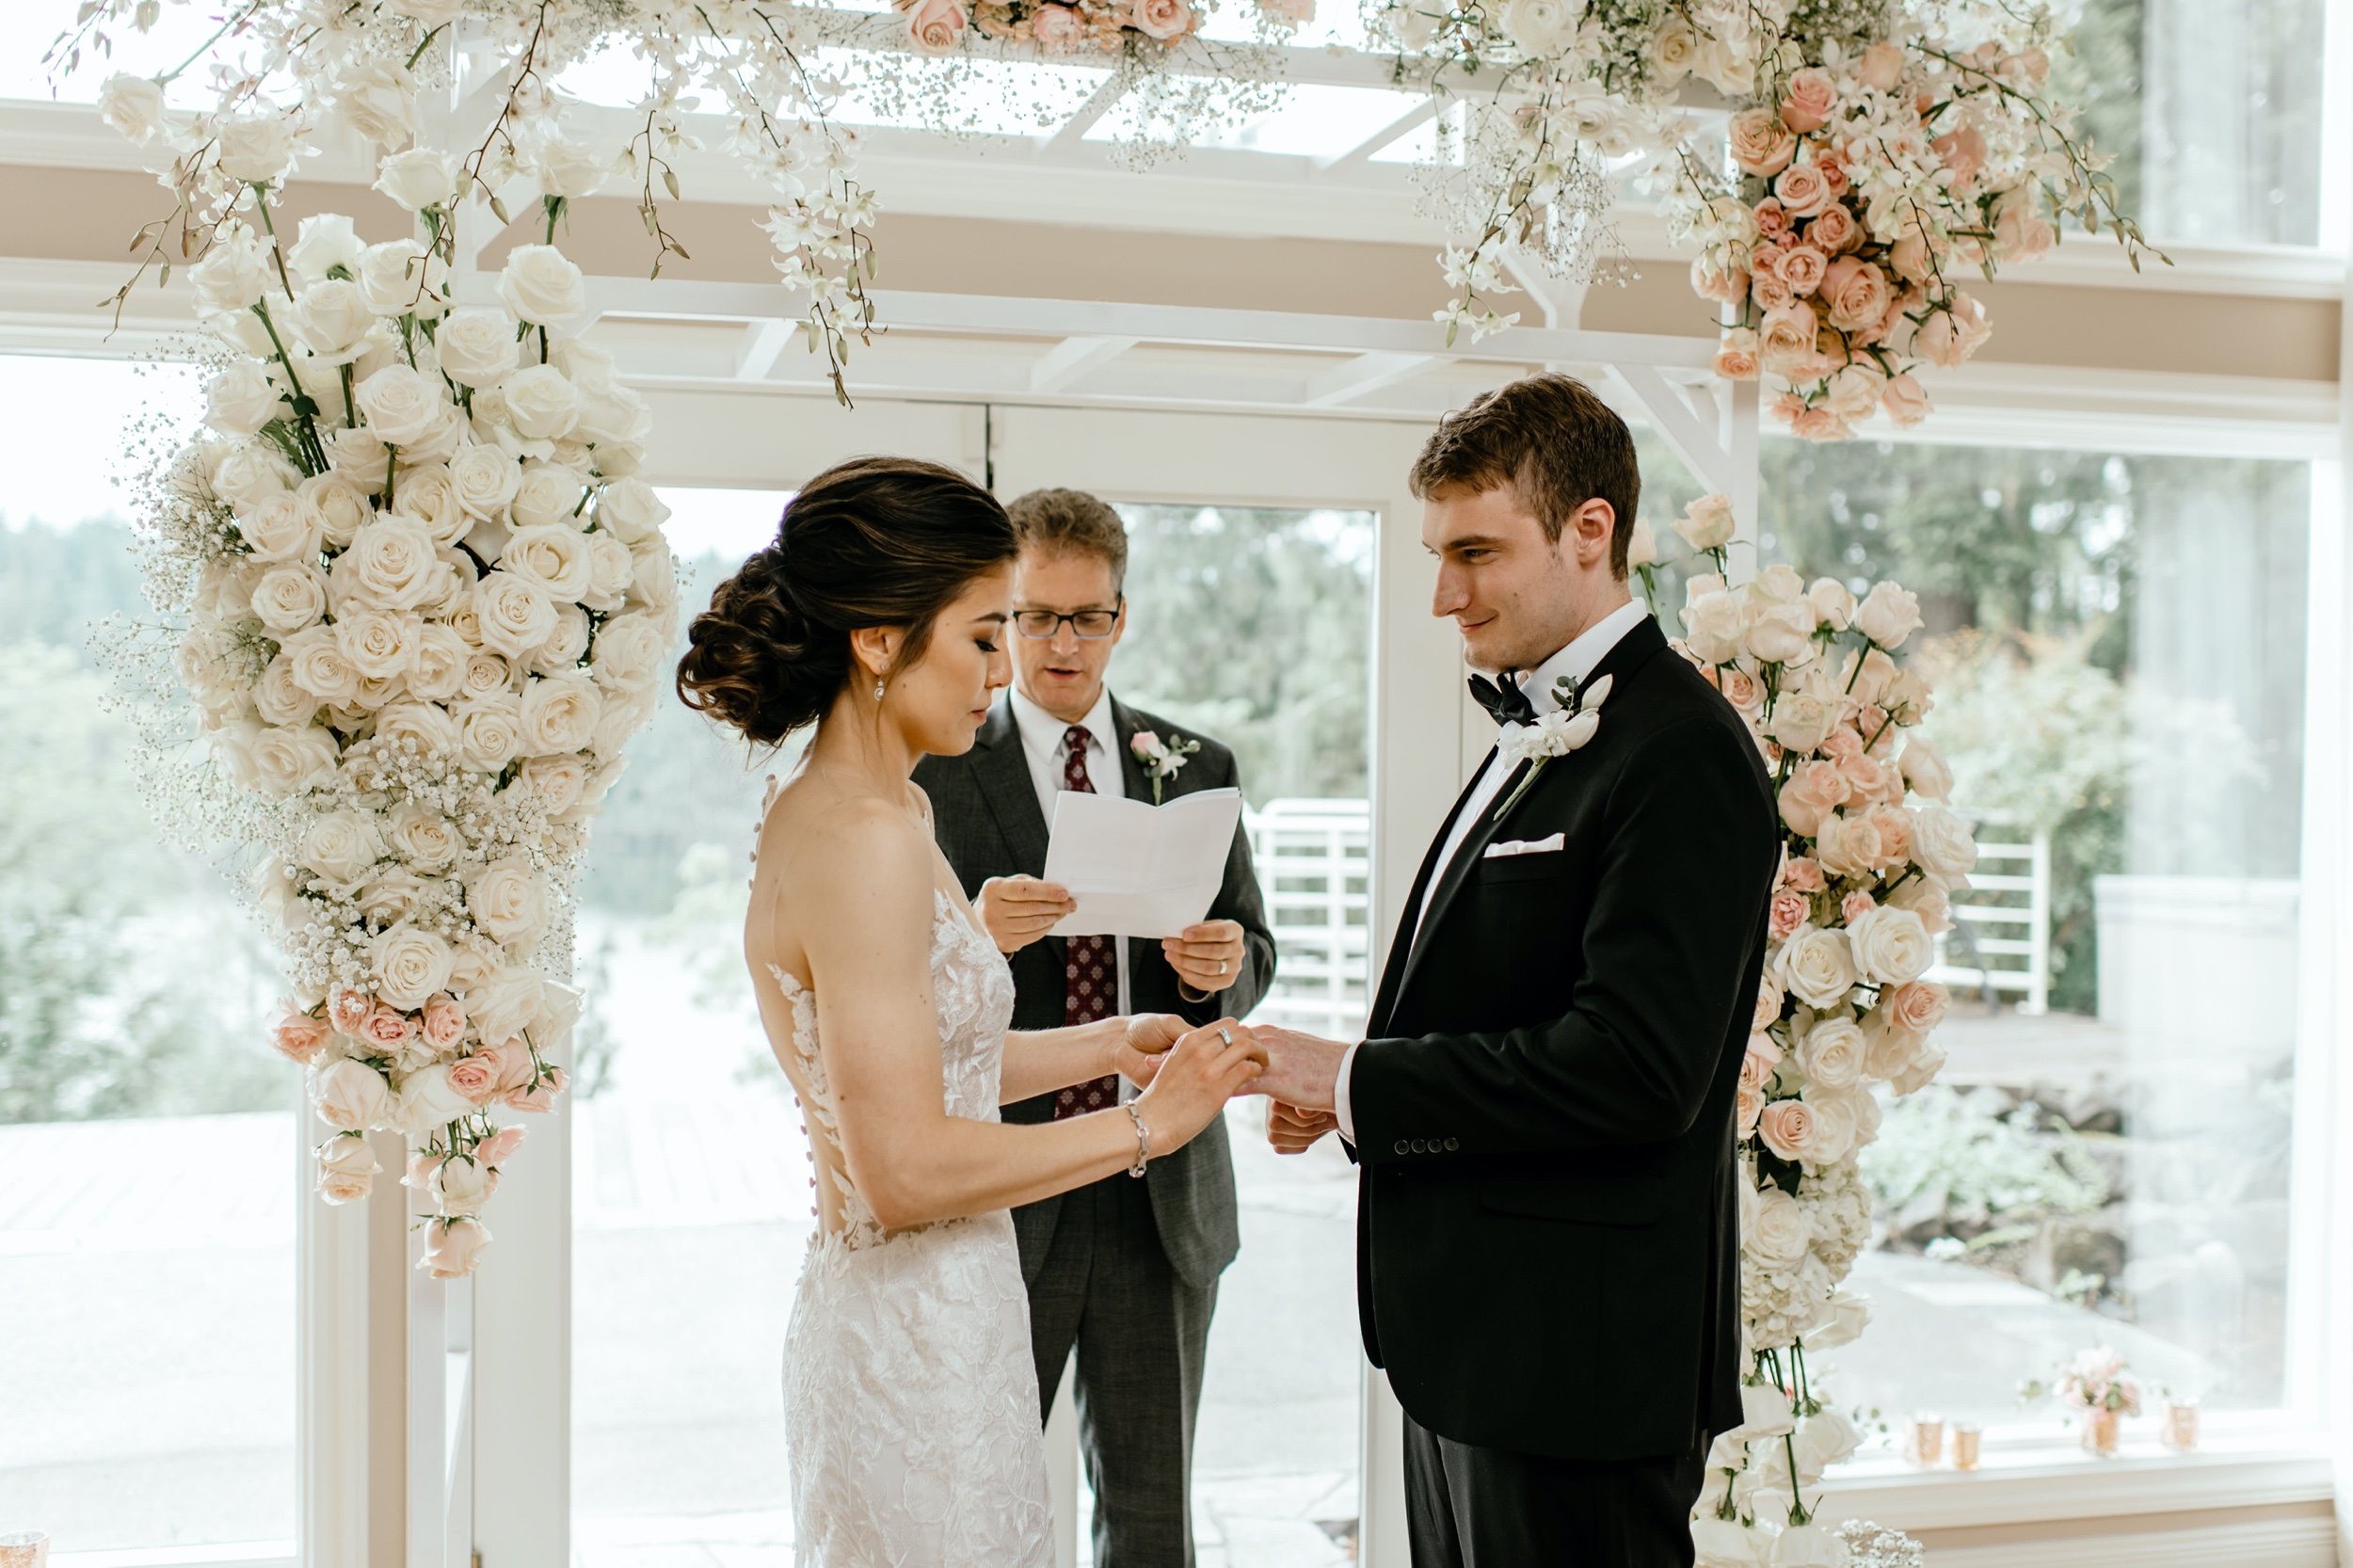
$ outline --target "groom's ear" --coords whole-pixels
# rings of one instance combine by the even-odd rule
[[[1584,502],[1571,516],[1563,536],[1578,567],[1589,568],[1598,563],[1606,565],[1609,562],[1613,538],[1617,528],[1616,509],[1609,501],[1596,497]]]

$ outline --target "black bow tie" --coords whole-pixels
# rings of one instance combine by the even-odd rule
[[[1499,726],[1507,723],[1525,724],[1532,719],[1534,712],[1531,702],[1517,682],[1507,678],[1499,682],[1474,674],[1467,682],[1472,696]]]

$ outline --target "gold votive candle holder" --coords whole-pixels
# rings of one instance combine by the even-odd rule
[[[2194,1450],[2198,1445],[2201,1406],[2196,1398],[2168,1399],[2162,1404],[2160,1438],[2165,1447],[2177,1451],[2185,1452]]]
[[[1929,1466],[1939,1463],[1944,1449],[1945,1423],[1941,1416],[1931,1413],[1923,1413],[1913,1416],[1906,1424],[1902,1454],[1907,1461],[1919,1465]]]
[[[0,1534],[0,1568],[44,1568],[48,1559],[48,1536],[40,1532]]]
[[[1966,1472],[1973,1472],[1978,1469],[1981,1462],[1982,1429],[1974,1424],[1956,1422],[1951,1431],[1952,1460],[1955,1469]]]

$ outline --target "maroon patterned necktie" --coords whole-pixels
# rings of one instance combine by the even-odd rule
[[[1065,982],[1065,1024],[1078,1026],[1106,1017],[1118,1012],[1118,973],[1116,939],[1106,935],[1073,936],[1066,943]],[[1119,1080],[1115,1075],[1060,1090],[1052,1116],[1058,1120],[1117,1105],[1119,1098]],[[1086,727],[1075,725],[1065,730],[1064,789],[1095,793],[1085,759],[1091,736]]]

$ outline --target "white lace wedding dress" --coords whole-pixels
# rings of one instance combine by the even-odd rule
[[[886,1234],[849,1180],[809,990],[779,967],[768,966],[791,1012],[789,1070],[804,1109],[820,1194],[820,1226],[804,1265],[787,1333],[784,1372],[785,1416],[799,1568],[1047,1568],[1052,1563],[1043,1442],[1027,1304],[1010,1213],[1002,1211]],[[936,890],[930,960],[949,1115],[997,1121],[1002,1049],[1015,998],[1006,962],[946,893]]]

